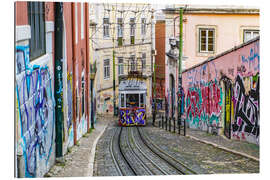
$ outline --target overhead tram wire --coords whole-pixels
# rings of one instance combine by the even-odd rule
[[[104,40],[104,38],[93,38],[94,35],[102,29],[104,24],[102,24],[104,23],[100,24],[98,28],[96,28],[96,30],[91,36],[89,39],[98,46],[101,47],[94,39],[97,40]],[[150,7],[149,6],[152,4],[146,4],[142,7],[145,8],[142,10],[138,10],[135,12],[139,12],[137,16],[135,17],[137,17],[143,13],[141,12],[145,12],[145,9]],[[110,10],[110,4],[108,3],[106,3],[108,5],[108,9],[105,9],[105,2],[104,4],[103,2],[104,12],[104,17],[107,10],[110,18],[110,12],[113,10]],[[147,37],[149,38],[137,38],[134,40],[139,41],[143,41],[141,40],[147,41],[151,39],[151,38]],[[125,14],[124,18],[126,18],[128,14],[131,11],[122,10],[122,14]],[[153,10],[153,12],[160,11],[158,10],[163,10],[164,8],[160,9],[157,9]],[[152,12],[152,10],[150,11],[148,9],[147,13],[146,17],[148,17],[149,13],[150,12]],[[171,25],[168,23],[167,22],[166,26],[174,26],[171,22]],[[156,38],[154,39],[168,38],[168,36],[163,37]],[[132,7],[134,7],[131,3],[129,6],[129,10]],[[135,25],[142,24],[143,23],[140,23],[136,22]],[[106,38],[106,40],[112,40],[112,38]],[[130,27],[128,28],[124,28],[123,26],[123,30],[126,29],[130,29]],[[146,25],[149,25],[151,23],[146,23]],[[109,29],[113,29],[110,25]],[[137,18],[136,18],[137,21],[141,20]],[[130,23],[123,23],[124,25]],[[148,29],[149,28],[146,28],[146,32]],[[110,23],[111,26],[112,24],[114,23]],[[125,48],[125,46],[121,47],[124,48]],[[137,3],[136,5],[135,7],[137,7]],[[137,27],[136,30],[138,30]],[[126,12],[128,13],[124,13],[125,12]],[[148,66],[150,65],[145,65]],[[123,22],[125,22],[124,20]],[[155,29],[157,29],[156,27]],[[126,39],[128,39],[127,37]],[[128,43],[127,45],[129,45]],[[128,57],[127,59],[129,59]],[[123,3],[122,4],[123,6]],[[135,45],[136,47],[136,44]]]
[[[103,24],[104,26],[103,22],[102,25],[101,23],[97,29],[96,27],[97,31],[94,32],[89,39],[93,37],[93,35],[94,35],[101,29],[103,29]],[[107,9],[105,8],[105,2],[104,4],[103,2],[104,12],[104,18],[105,16],[105,12],[108,11],[109,11],[109,20],[110,18],[110,12],[113,11],[109,8]],[[163,10],[161,9],[152,10],[154,11],[154,12],[159,10]],[[137,12],[141,12],[140,13],[144,11],[145,11],[145,9]],[[166,27],[171,25],[167,24],[166,23]],[[130,24],[128,23],[122,23],[122,24],[126,25],[124,24]],[[124,28],[123,26],[123,29],[131,29],[129,28]],[[148,10],[148,14],[149,16],[149,12],[152,12]],[[143,24],[141,23],[134,23],[137,24]],[[129,10],[131,6],[130,4],[129,8]],[[126,19],[126,17],[128,13],[127,13],[125,17]],[[146,32],[147,30],[149,28],[146,28]],[[113,23],[110,23],[111,26]],[[148,26],[150,23],[147,23]],[[109,29],[112,29],[110,26]],[[106,4],[108,4],[109,7],[109,3],[107,3]],[[124,12],[127,10],[123,10]],[[173,24],[170,26],[174,26]],[[150,3],[149,5],[151,5]],[[127,12],[129,12],[128,10]],[[124,20],[123,22],[125,22]],[[148,22],[150,22],[149,20]]]

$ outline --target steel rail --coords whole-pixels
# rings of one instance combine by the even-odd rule
[[[116,168],[118,173],[118,175],[123,176],[124,174],[120,167],[119,163],[116,159],[114,153],[113,143],[115,139],[115,137],[118,133],[118,128],[116,128],[115,132],[112,138],[111,137],[110,146],[110,153]],[[118,137],[119,139],[119,134]]]
[[[162,150],[155,144],[145,135],[141,135],[144,134],[138,129],[140,128],[136,127],[140,136],[142,140],[149,149],[156,154],[162,159],[164,160],[174,168],[178,171],[183,174],[198,174],[195,171],[188,167],[183,163],[173,157],[164,151]],[[165,156],[169,158],[176,163],[180,164],[184,169],[184,170],[180,168],[173,163],[171,162],[167,159],[163,157],[164,155]],[[155,151],[153,148],[151,148],[149,144],[150,144],[155,147],[154,148],[158,150],[161,154],[160,154],[156,152]],[[144,136],[145,138],[142,137]],[[163,154],[163,156],[162,155],[160,155]]]
[[[121,127],[119,136],[118,141],[119,150],[126,163],[133,173],[134,175],[138,175],[137,174],[136,170],[132,166],[130,162],[126,156],[125,157],[125,152],[124,154],[121,147],[121,143],[120,140],[122,135],[122,131],[123,127]]]
[[[130,138],[129,133],[129,129],[131,128],[127,127],[127,131],[128,135],[124,137],[126,138],[125,139],[126,141],[128,146],[132,153],[130,154],[133,154],[134,157],[139,160],[140,164],[142,165],[143,169],[145,169],[148,174],[150,175],[154,175],[154,174],[147,166],[142,160],[136,152],[135,154],[135,152],[131,146],[130,143],[129,136]]]
[[[132,130],[131,133],[132,131],[131,135],[132,133],[132,138],[134,139],[134,143],[137,148],[144,157],[154,166],[161,172],[165,175],[169,175],[169,173],[165,171],[158,166],[157,165],[157,164],[150,159],[146,154],[146,153],[141,150],[142,149],[140,145],[138,144],[137,143],[135,140],[134,134]],[[150,151],[152,152],[154,151],[151,151],[151,148]]]

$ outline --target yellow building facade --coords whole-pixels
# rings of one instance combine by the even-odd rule
[[[114,98],[116,110],[118,109],[118,103],[119,99],[118,92],[118,86],[121,79],[136,79],[143,82],[147,85],[146,104],[146,115],[151,117],[152,107],[151,109],[152,93],[152,78],[153,70],[152,70],[154,59],[152,48],[152,37],[154,37],[152,12],[150,4],[130,4],[90,4],[90,54],[90,62],[96,66],[96,72],[94,80],[94,87],[95,101],[94,105],[96,109],[96,114],[103,115],[113,115],[114,111]],[[113,89],[113,81],[115,78],[115,92]],[[115,76],[114,73],[114,68],[115,66]],[[132,74],[136,76],[130,76]]]

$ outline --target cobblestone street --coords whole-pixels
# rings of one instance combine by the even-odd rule
[[[215,174],[222,173],[220,174],[232,173],[259,173],[259,162],[255,160],[248,157],[242,156],[235,153],[218,148],[212,145],[208,144],[195,140],[188,135],[186,137],[173,133],[164,130],[157,127],[151,126],[149,122],[147,127],[140,127],[147,137],[159,147],[171,156],[179,160],[198,174]],[[114,167],[114,163],[111,157],[110,150],[110,140],[117,126],[116,124],[112,124],[112,126],[108,127],[104,134],[102,136],[97,145],[97,149],[95,157],[95,163],[94,176],[112,176],[117,175],[117,171]],[[215,142],[219,136],[211,135],[208,134],[209,137],[208,140],[211,139],[212,143],[215,144]],[[250,148],[250,151],[246,150],[247,153],[254,154],[258,153],[260,151]],[[238,147],[242,147],[240,146],[238,141],[229,141],[233,144],[238,144]],[[123,129],[133,128],[137,127],[124,127]],[[203,141],[203,137],[198,139],[199,140]],[[247,146],[246,144],[242,144],[242,146]],[[189,134],[192,134],[191,130]]]

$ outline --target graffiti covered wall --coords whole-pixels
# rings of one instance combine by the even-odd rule
[[[34,64],[29,62],[29,46],[17,46],[16,49],[16,103],[16,109],[17,129],[16,146],[17,150],[16,154],[19,160],[22,165],[19,171],[21,173],[26,177],[31,177],[42,176],[47,171],[54,161],[55,131],[55,122],[54,111],[55,103],[53,94],[52,69],[49,56],[46,58],[39,64]]]
[[[108,90],[103,92],[98,93],[97,100],[97,113],[99,114],[106,115],[110,114],[111,116],[113,113],[113,92]],[[118,97],[116,95],[116,99],[115,97],[116,101]],[[115,94],[117,95],[117,93]]]
[[[229,138],[233,138],[259,144],[259,126],[260,122],[259,117],[259,89],[260,71],[259,67],[260,63],[259,42],[259,38],[258,38],[248,43],[241,45],[209,60],[193,68],[183,71],[183,86],[185,97],[185,112],[183,116],[186,120],[189,127],[203,130],[212,133],[220,134],[224,133]]]
[[[67,75],[67,116],[66,127],[67,135],[67,147],[72,147],[74,144],[74,129],[72,119],[73,121],[73,109],[72,92],[72,75],[73,74],[69,73]]]

